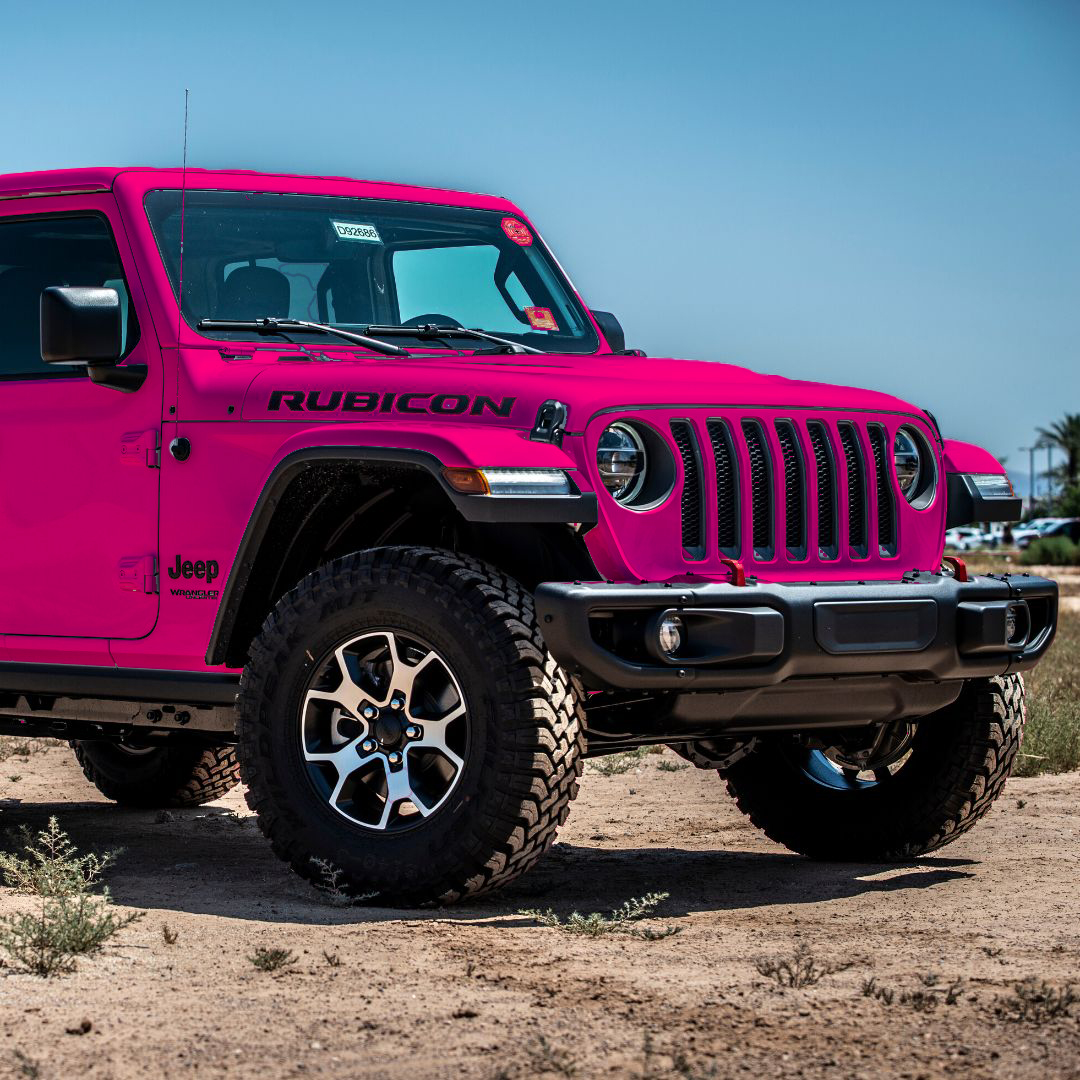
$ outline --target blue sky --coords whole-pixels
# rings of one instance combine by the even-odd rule
[[[948,435],[982,443],[1024,472],[1034,427],[1080,408],[1080,4],[1071,0],[998,0],[704,3],[551,2],[543,4],[296,2],[62,3],[5,6],[0,166],[3,172],[87,164],[179,164],[184,86],[192,88],[189,163],[394,179],[508,194],[537,222],[589,303],[618,313],[632,343],[654,354],[729,360],[770,372],[887,389],[935,411]]]

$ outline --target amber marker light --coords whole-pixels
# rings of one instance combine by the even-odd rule
[[[443,475],[454,490],[460,493],[486,495],[491,492],[487,481],[480,469],[445,467],[443,471]]]

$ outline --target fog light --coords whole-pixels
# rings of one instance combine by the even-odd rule
[[[1015,647],[1025,644],[1029,631],[1028,609],[1025,603],[1017,603],[1009,605],[1006,611],[1006,645]]]
[[[658,629],[658,642],[660,649],[664,654],[671,655],[677,652],[683,641],[684,623],[678,615],[668,615],[661,619]]]

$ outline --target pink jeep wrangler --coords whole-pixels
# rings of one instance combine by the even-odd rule
[[[615,317],[586,307],[529,219],[504,198],[351,180],[223,172],[104,168],[0,177],[0,731],[69,739],[87,775],[109,798],[136,807],[193,805],[219,797],[241,778],[273,849],[307,878],[331,863],[350,887],[398,902],[448,901],[500,886],[531,866],[550,845],[575,796],[584,758],[657,743],[722,776],[741,809],[774,840],[817,859],[904,860],[959,837],[999,796],[1021,743],[1025,671],[1048,649],[1056,629],[1057,585],[1025,575],[971,577],[960,560],[941,559],[946,526],[1018,517],[1019,503],[999,462],[979,448],[943,439],[932,414],[885,394],[763,375],[729,365],[647,357],[627,347]]]

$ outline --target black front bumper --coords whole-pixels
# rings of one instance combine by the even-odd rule
[[[753,584],[741,587],[721,583],[673,584],[544,583],[536,589],[536,607],[544,637],[554,657],[593,689],[680,691],[731,690],[771,687],[795,678],[899,676],[910,682],[957,680],[1003,674],[1030,669],[1050,646],[1056,630],[1058,591],[1054,581],[1025,575],[984,576],[962,582],[945,575],[913,572],[896,582]],[[659,622],[667,614],[678,614],[684,626],[684,644],[673,657],[663,654],[656,639]],[[1011,641],[1007,641],[1006,619],[1010,614],[1019,623]]]

